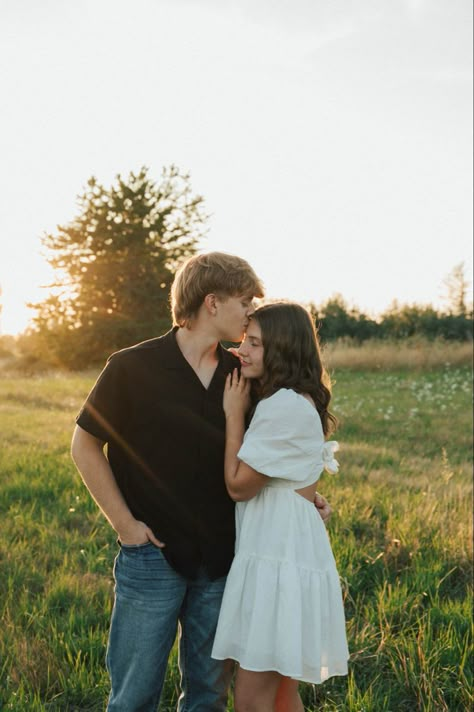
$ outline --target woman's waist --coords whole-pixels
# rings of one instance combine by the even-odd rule
[[[271,478],[265,486],[262,491],[269,489],[270,490],[285,490],[285,489],[294,491],[311,486],[317,487],[315,486],[319,478],[319,474],[312,473],[304,480],[295,480],[283,478]]]
[[[270,522],[275,519],[282,519],[302,516],[300,508],[310,507],[316,512],[314,505],[314,494],[316,487],[315,481],[301,491],[301,483],[294,483],[287,487],[274,487],[266,486],[253,498],[244,502],[236,502],[236,520],[242,522],[243,518]]]
[[[264,556],[274,556],[286,558],[294,558],[300,549],[308,553],[308,557],[314,556],[316,550],[326,550],[328,546],[327,534],[321,517],[313,503],[293,490],[272,490],[263,495],[246,502],[238,502],[236,508],[236,552],[260,554]]]

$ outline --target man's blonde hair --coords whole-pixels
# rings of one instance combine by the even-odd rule
[[[221,297],[247,295],[251,298],[264,296],[264,291],[262,283],[250,265],[242,258],[222,252],[211,252],[193,256],[180,267],[175,276],[171,289],[171,306],[174,325],[183,326],[196,315],[207,294],[215,294]]]

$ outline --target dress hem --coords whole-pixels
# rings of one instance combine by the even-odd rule
[[[287,677],[296,681],[312,684],[323,684],[324,682],[332,677],[341,676],[348,676],[348,669],[344,672],[332,672],[323,678],[322,677],[317,680],[307,678],[297,674],[288,673],[276,668],[276,667],[268,669],[261,669],[253,667],[244,667],[237,658],[230,656],[225,657],[211,654],[211,657],[216,660],[234,660],[241,668],[250,672],[276,672],[285,677]]]

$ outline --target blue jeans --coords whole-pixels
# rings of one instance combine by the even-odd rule
[[[227,704],[227,693],[233,670],[233,661],[218,661],[210,658],[226,577],[212,581],[202,571],[196,580],[188,580],[176,572],[167,562],[160,549],[150,543],[138,546],[122,546],[115,562],[114,574],[116,583],[115,596],[107,653],[107,666],[111,679],[111,691],[107,708],[107,712],[156,712],[162,690],[169,655],[174,642],[179,621],[180,631],[179,662],[182,692],[178,705],[179,712],[224,712]]]

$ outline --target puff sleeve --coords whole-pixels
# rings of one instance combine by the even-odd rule
[[[304,397],[289,389],[281,389],[270,397],[259,402],[237,457],[257,471],[270,477],[302,482],[313,476],[316,480],[326,466],[329,471],[337,472],[337,464],[333,454],[337,447],[335,442],[325,443],[320,417],[316,410]]]

